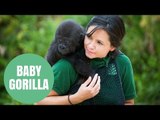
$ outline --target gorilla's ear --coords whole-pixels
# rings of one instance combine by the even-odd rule
[[[79,41],[80,47],[83,47],[85,35],[85,33],[80,33],[80,40]]]
[[[85,35],[85,33],[80,33],[80,42],[84,41]]]

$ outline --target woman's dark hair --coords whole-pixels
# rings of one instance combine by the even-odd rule
[[[111,45],[117,48],[118,47],[119,47],[123,38],[125,34],[125,28],[123,20],[119,17],[121,16],[115,15],[99,15],[95,16],[91,19],[86,28],[87,29],[91,26],[96,26],[91,32],[87,34],[87,36],[91,36],[97,29],[102,29],[104,30],[109,34]]]

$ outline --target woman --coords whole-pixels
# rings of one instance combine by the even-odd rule
[[[76,93],[72,94],[66,95],[71,87],[75,82],[78,75],[75,71],[73,67],[69,62],[64,59],[62,59],[55,64],[53,68],[55,79],[54,83],[53,88],[48,97],[37,103],[37,105],[47,105],[45,104],[54,105],[69,105],[73,104],[96,105],[134,105],[134,99],[136,95],[135,85],[133,75],[133,71],[130,59],[123,53],[118,50],[118,46],[119,47],[125,34],[125,28],[124,24],[122,20],[119,16],[115,15],[99,15],[93,17],[88,24],[86,28],[86,35],[84,40],[84,44],[85,54],[91,61],[91,66],[96,70],[97,74],[95,74],[94,78],[89,77],[79,88]]]

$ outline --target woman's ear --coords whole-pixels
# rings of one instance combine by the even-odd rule
[[[110,51],[114,51],[116,48],[112,46],[111,45]]]

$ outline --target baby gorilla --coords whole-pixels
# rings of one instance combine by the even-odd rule
[[[47,60],[52,67],[56,62],[62,58],[66,59],[67,60],[72,64],[74,68],[77,72],[79,76],[78,79],[78,84],[81,83],[83,83],[89,76],[93,76],[95,74],[94,70],[90,67],[89,63],[90,61],[85,55],[83,44],[84,44],[85,31],[83,27],[75,22],[71,20],[67,20],[63,22],[62,22],[57,29],[55,36],[55,38],[51,44],[50,48],[48,49],[48,53],[46,57]]]

